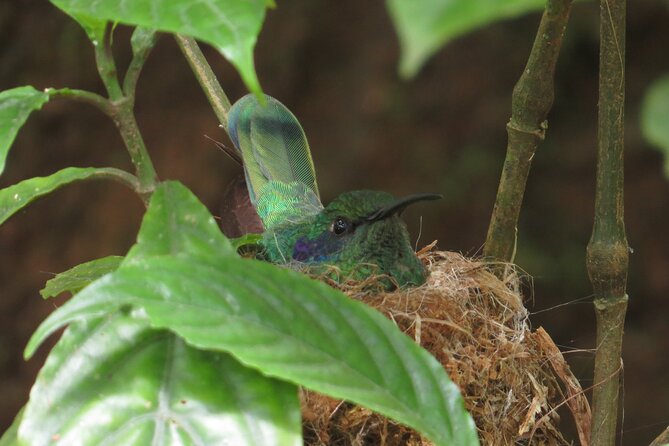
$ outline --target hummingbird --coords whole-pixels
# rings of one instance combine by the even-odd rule
[[[427,271],[412,248],[406,225],[399,216],[406,207],[416,202],[441,198],[439,194],[417,194],[398,199],[385,191],[359,190],[343,193],[325,206],[321,203],[314,166],[306,136],[298,120],[290,110],[277,100],[265,94],[265,104],[261,104],[255,95],[249,94],[238,100],[230,109],[228,119],[228,133],[243,162],[245,178],[250,200],[257,212],[264,228],[260,242],[263,257],[268,261],[310,271],[317,274],[326,273],[335,280],[363,280],[373,275],[382,276],[381,282],[385,288],[417,286],[425,282]]]

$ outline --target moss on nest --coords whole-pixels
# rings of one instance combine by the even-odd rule
[[[352,298],[360,300],[375,308],[395,323],[399,328],[436,357],[444,366],[450,377],[460,387],[467,408],[475,419],[482,445],[569,445],[561,433],[560,418],[556,409],[564,404],[571,411],[581,443],[586,444],[589,436],[590,412],[587,400],[559,350],[542,327],[532,332],[528,320],[528,313],[522,301],[517,273],[509,266],[504,280],[498,279],[492,272],[489,264],[448,252],[430,251],[431,246],[418,253],[430,272],[427,282],[421,287],[393,292],[383,292],[373,286],[373,278],[362,284],[346,284],[338,286]],[[305,444],[312,446],[333,445],[431,445],[413,431],[366,409],[307,391],[302,391]]]

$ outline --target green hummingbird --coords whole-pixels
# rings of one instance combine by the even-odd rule
[[[414,202],[442,198],[436,194],[418,194],[399,199],[386,192],[361,190],[343,193],[324,207],[320,200],[314,166],[305,134],[296,117],[280,102],[269,96],[265,96],[265,105],[261,105],[255,95],[245,95],[231,107],[228,118],[228,132],[243,161],[245,177],[250,199],[264,226],[261,242],[264,257],[271,262],[309,269],[313,272],[329,272],[337,280],[361,280],[373,275],[383,275],[385,287],[419,285],[426,280],[426,270],[412,248],[405,223],[400,219],[401,211]]]

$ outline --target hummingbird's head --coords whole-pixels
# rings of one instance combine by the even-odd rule
[[[405,223],[400,218],[401,212],[409,205],[418,201],[435,199],[441,196],[433,194],[420,194],[398,199],[387,193],[377,191],[361,190],[342,194],[334,200],[315,218],[306,234],[296,238],[292,255],[293,260],[306,263],[330,264],[339,267],[343,276],[355,279],[363,279],[373,274],[386,274],[401,287],[408,285],[421,285],[425,280],[426,272],[424,267],[413,250]]]

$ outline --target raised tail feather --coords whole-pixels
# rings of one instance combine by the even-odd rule
[[[245,175],[250,197],[266,229],[270,228],[285,221],[293,221],[318,212],[322,209],[318,191],[314,167],[306,137],[303,130],[296,117],[282,104],[271,96],[266,96],[266,105],[262,106],[254,95],[246,95],[236,102],[229,111],[228,132],[234,144],[241,154],[244,162]]]

